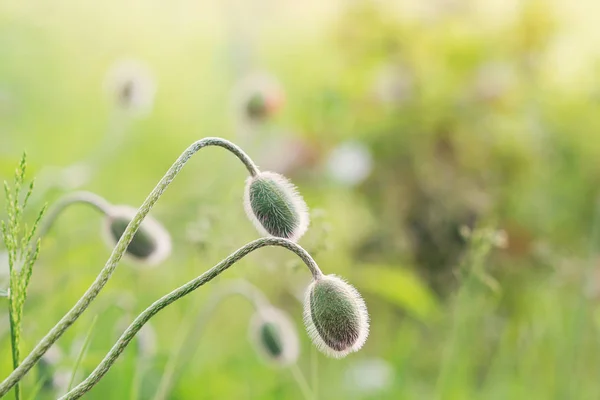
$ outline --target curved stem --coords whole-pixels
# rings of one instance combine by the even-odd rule
[[[82,203],[91,206],[105,215],[108,214],[111,204],[100,196],[91,192],[83,191],[78,191],[66,195],[59,199],[51,208],[43,222],[38,235],[39,238],[45,236],[50,230],[60,214],[69,206],[73,204]]]
[[[310,400],[314,400],[315,397],[304,375],[300,369],[297,363],[293,363],[295,364],[290,365],[290,370],[293,376],[301,390],[305,399]]]
[[[258,175],[258,169],[251,159],[236,145],[224,139],[213,137],[208,137],[195,142],[183,152],[148,196],[126,228],[105,265],[93,283],[68,313],[64,315],[61,319],[36,346],[32,351],[22,362],[0,385],[0,398],[8,392],[37,362],[50,347],[76,320],[88,307],[108,281],[121,259],[143,220],[166,189],[190,158],[198,151],[207,146],[220,146],[230,151],[242,161],[252,176]]]
[[[91,389],[108,371],[129,343],[143,326],[147,322],[160,311],[179,299],[185,296],[216,277],[238,261],[250,253],[265,246],[280,246],[292,251],[304,261],[315,279],[320,278],[322,273],[312,257],[300,246],[286,239],[270,237],[258,239],[245,245],[215,266],[198,277],[192,280],[156,301],[139,315],[125,331],[102,361],[86,379],[60,399],[63,400],[79,398]]]
[[[180,334],[175,343],[177,343],[177,349],[173,351],[167,361],[153,399],[156,400],[163,400],[167,398],[170,387],[176,383],[174,379],[175,374],[180,367],[187,364],[196,350],[197,344],[201,335],[201,330],[220,303],[228,297],[235,295],[239,295],[250,302],[252,306],[255,310],[266,307],[269,303],[265,296],[260,290],[250,283],[242,279],[229,283],[218,291],[210,298],[208,303],[203,307],[198,316],[190,313],[190,320],[195,321],[188,325],[188,329],[184,330],[180,330]],[[195,314],[198,311],[193,310]]]

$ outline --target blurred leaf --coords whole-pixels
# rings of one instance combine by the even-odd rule
[[[409,313],[423,322],[428,322],[438,311],[438,304],[434,294],[419,277],[407,269],[395,266],[391,266],[364,264],[359,269],[360,271],[356,281],[360,283],[361,290],[381,297],[387,301],[406,310]]]

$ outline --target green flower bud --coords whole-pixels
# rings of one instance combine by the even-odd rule
[[[365,303],[361,296],[355,288],[333,274],[316,278],[307,289],[304,306],[304,320],[308,333],[316,347],[326,355],[338,358],[344,357],[352,352],[358,351],[365,344],[369,331],[369,317]]]
[[[245,207],[248,217],[252,220],[259,231],[264,234],[296,241],[306,232],[309,222],[308,210],[306,204],[294,185],[286,178],[281,175],[271,172],[262,172],[257,175],[248,178],[244,197]]]
[[[268,362],[276,365],[283,366],[293,364],[297,360],[299,353],[299,340],[293,323],[286,313],[273,307],[261,307],[252,318],[250,331],[251,339],[260,355]]]
[[[130,259],[140,262],[147,265],[155,265],[161,263],[170,255],[171,249],[171,239],[169,234],[163,226],[157,221],[148,215],[143,221],[140,226],[129,245],[126,252]],[[105,222],[105,235],[110,246],[116,245],[129,223],[137,213],[137,209],[127,206],[113,206],[108,211]]]

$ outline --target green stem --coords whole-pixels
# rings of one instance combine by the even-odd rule
[[[194,354],[195,344],[198,344],[202,328],[220,303],[226,298],[233,295],[240,295],[251,303],[256,311],[264,307],[270,303],[259,290],[250,283],[242,280],[230,283],[220,291],[216,293],[209,302],[202,310],[199,317],[193,318],[196,310],[192,310],[194,313],[190,313],[190,318],[194,323],[189,324],[187,330],[182,330],[176,342],[178,346],[176,350],[172,352],[166,364],[159,384],[157,388],[154,400],[163,400],[167,398],[170,389],[175,382],[174,378],[177,368],[187,364]]]
[[[315,398],[306,379],[304,375],[296,363],[290,365],[290,370],[294,378],[302,392],[305,399],[308,400],[314,400]]]
[[[78,355],[74,366],[71,375],[67,389],[68,392],[73,386],[79,367],[88,348],[97,319],[98,315],[95,315],[91,323]]]
[[[9,297],[9,311],[10,331],[11,341],[12,357],[13,369],[16,369],[18,367],[20,359],[19,343],[19,339],[20,333],[19,334],[20,325],[17,319],[17,314],[15,302],[16,300],[14,297],[12,290]],[[15,387],[15,399],[20,400],[21,396],[21,389],[18,383]]]
[[[318,355],[317,350],[314,345],[311,349],[311,379],[312,389],[314,396],[315,400],[317,400],[319,392],[318,385],[319,376],[318,371]]]
[[[90,192],[82,191],[77,191],[64,196],[53,205],[43,223],[40,229],[38,237],[42,237],[47,234],[61,213],[70,205],[81,203],[91,206],[105,215],[108,214],[111,204],[100,196]]]
[[[286,248],[298,255],[307,266],[315,279],[321,277],[322,273],[313,259],[303,248],[287,239],[269,237],[256,240],[247,244],[198,277],[192,280],[156,301],[139,315],[125,331],[102,361],[88,377],[71,391],[60,399],[63,400],[80,398],[87,392],[105,375],[122,352],[143,326],[147,322],[160,311],[181,298],[192,292],[219,275],[248,254],[265,246],[278,246]]]
[[[77,319],[97,296],[108,281],[121,259],[143,220],[166,189],[190,158],[199,150],[208,146],[218,146],[227,149],[239,158],[247,168],[251,176],[258,174],[258,169],[251,159],[238,147],[234,144],[221,138],[209,137],[200,140],[194,143],[183,152],[152,191],[141,206],[121,237],[108,260],[96,279],[74,306],[48,333],[36,346],[32,351],[23,361],[0,385],[0,397],[7,393],[39,360],[43,355]]]

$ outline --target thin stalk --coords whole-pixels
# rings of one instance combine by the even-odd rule
[[[95,324],[96,324],[98,315],[95,315],[91,323],[81,348],[78,355],[74,366],[71,375],[67,389],[67,392],[71,390],[73,386],[79,367],[86,353],[91,340],[92,335]]]
[[[12,290],[9,294],[9,311],[10,333],[11,340],[12,358],[13,370],[17,368],[19,364],[20,356],[19,336],[18,333],[19,328],[19,324],[15,303],[16,299],[15,298],[16,293]],[[17,384],[14,391],[16,400],[21,400],[21,387]]]
[[[585,290],[589,283],[594,281],[593,273],[596,265],[597,245],[600,235],[600,198],[597,198],[595,204],[589,242],[588,255],[588,261],[583,265],[581,288],[582,286],[582,292],[576,302],[578,303],[575,309],[571,315],[568,325],[570,327],[568,345],[565,349],[562,357],[564,369],[557,369],[557,373],[568,373],[572,374],[571,379],[557,379],[557,382],[565,382],[561,386],[557,394],[557,398],[575,398],[579,396],[578,391],[580,382],[578,378],[581,367],[579,363],[582,355],[582,344],[585,342],[586,324],[589,320],[590,305],[590,301]]]
[[[141,382],[143,373],[142,369],[144,366],[141,361],[142,357],[140,355],[138,349],[138,354],[136,354],[134,365],[133,378],[131,379],[130,400],[137,400],[139,396]]]
[[[156,301],[139,315],[125,331],[102,361],[88,377],[71,391],[60,399],[63,400],[80,398],[87,392],[105,375],[122,352],[143,326],[147,322],[156,314],[169,305],[192,292],[219,275],[248,254],[265,246],[279,246],[287,249],[299,256],[309,269],[315,279],[321,278],[323,274],[313,259],[303,248],[287,239],[269,237],[255,240],[242,247],[215,266],[198,277],[192,280]]]
[[[267,305],[268,301],[260,291],[251,284],[243,280],[239,280],[231,283],[216,293],[214,295],[208,304],[201,310],[200,317],[194,317],[197,310],[192,310],[188,319],[195,322],[188,325],[188,329],[180,331],[178,338],[174,343],[178,343],[177,349],[172,352],[167,362],[153,400],[163,400],[167,398],[170,389],[175,381],[174,378],[178,366],[184,365],[188,363],[193,354],[190,348],[195,348],[194,344],[198,343],[202,328],[224,298],[237,294],[240,295],[251,303],[254,309],[257,310]]]
[[[290,370],[294,378],[301,390],[305,399],[310,400],[314,400],[315,398],[304,375],[296,363],[290,365]]]
[[[318,369],[318,355],[316,347],[312,345],[311,352],[311,379],[312,389],[314,396],[315,400],[317,400],[319,391],[318,386],[319,388],[318,382],[319,378]]]
[[[85,191],[77,191],[64,196],[53,205],[49,211],[47,217],[43,220],[43,224],[40,229],[38,237],[42,237],[48,233],[59,216],[65,209],[71,205],[80,203],[83,204],[88,205],[105,215],[108,215],[111,204],[99,195]]]
[[[463,275],[466,271],[466,276],[457,292],[453,307],[452,326],[448,344],[444,349],[442,357],[441,366],[435,386],[437,399],[443,398],[446,387],[451,380],[451,375],[454,371],[453,364],[456,358],[456,354],[461,343],[461,338],[464,334],[465,326],[469,322],[470,313],[472,312],[470,302],[473,300],[469,298],[473,293],[474,287],[483,264],[492,247],[492,242],[483,233],[479,233],[476,229],[472,235],[469,251],[461,268]]]
[[[77,319],[97,296],[113,273],[142,222],[156,202],[188,161],[197,151],[208,146],[218,146],[227,149],[239,158],[247,168],[251,176],[256,176],[259,170],[246,153],[234,144],[224,139],[213,137],[209,137],[197,141],[187,148],[179,157],[148,196],[126,228],[105,265],[93,283],[68,313],[56,324],[23,361],[0,385],[0,397],[7,393],[39,360],[43,355]]]

